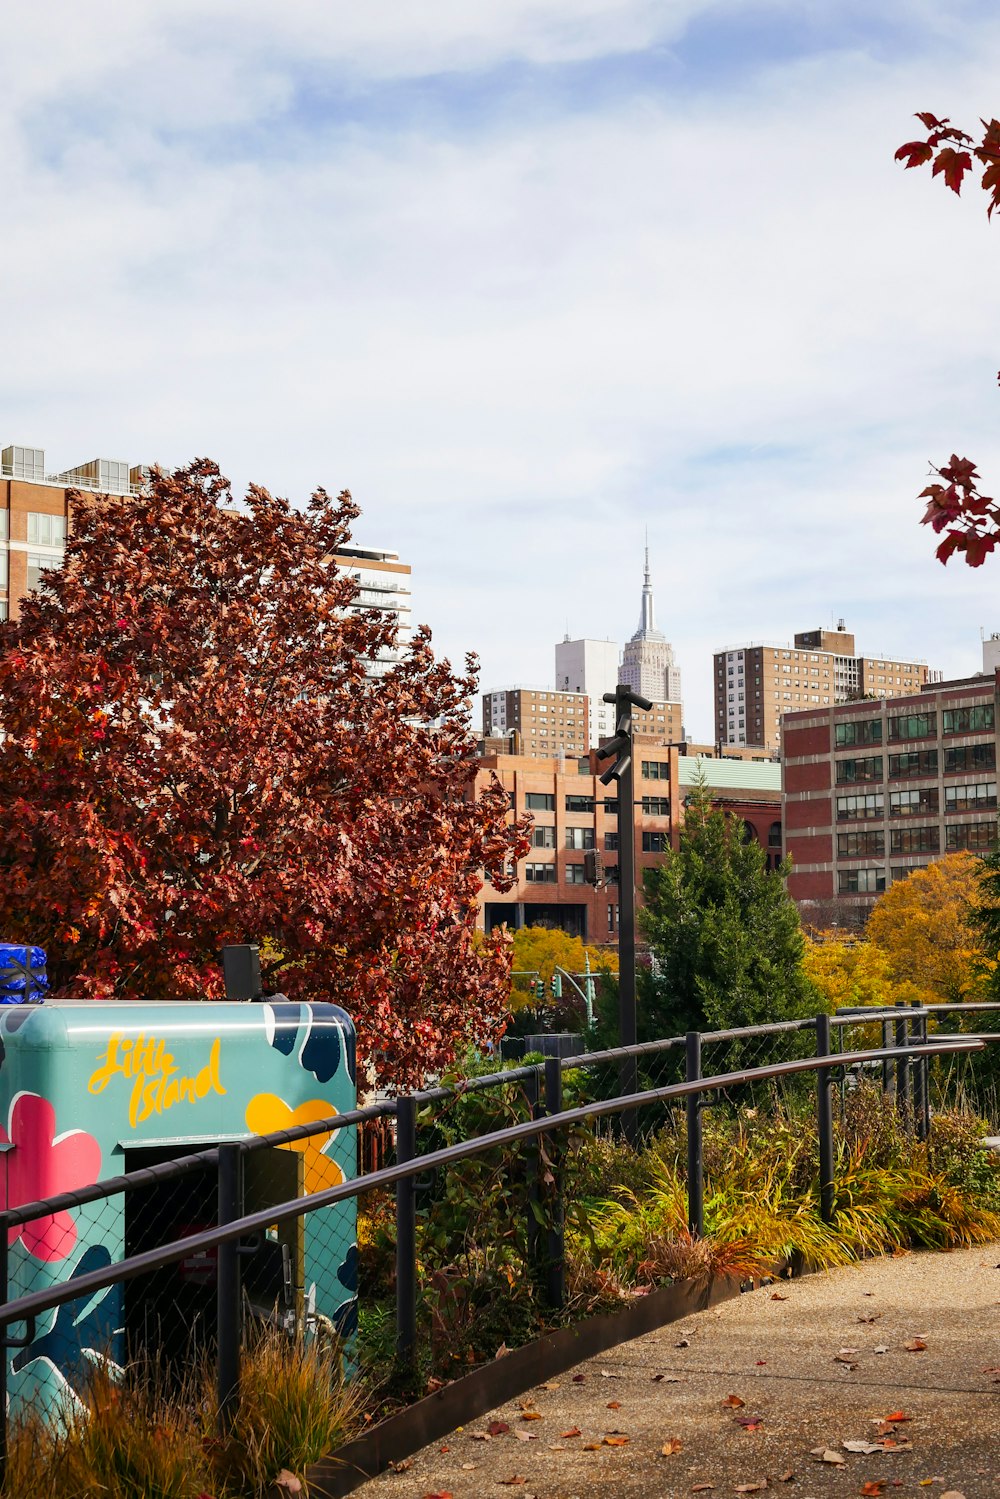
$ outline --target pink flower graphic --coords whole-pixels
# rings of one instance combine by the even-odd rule
[[[56,1138],[55,1108],[47,1100],[33,1093],[18,1094],[10,1111],[9,1134],[0,1125],[0,1142],[13,1145],[7,1156],[7,1208],[94,1183],[98,1179],[101,1163],[101,1150],[96,1138],[82,1130],[71,1130]],[[77,1241],[77,1226],[70,1211],[62,1211],[9,1229],[10,1244],[20,1237],[27,1252],[49,1263],[67,1258]]]

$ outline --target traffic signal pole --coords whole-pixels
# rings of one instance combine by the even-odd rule
[[[604,786],[615,780],[618,786],[619,866],[619,1037],[621,1046],[633,1046],[637,1041],[636,979],[635,809],[632,706],[649,711],[653,704],[623,684],[619,684],[614,694],[604,694],[604,701],[616,706],[616,732],[614,738],[598,750],[598,758],[605,759],[615,755],[615,763],[599,777]],[[637,1091],[637,1064],[635,1056],[626,1056],[620,1062],[620,1094],[624,1096]],[[637,1113],[630,1109],[623,1117],[623,1135],[630,1144],[636,1143]]]

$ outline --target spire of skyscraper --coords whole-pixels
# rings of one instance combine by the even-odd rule
[[[618,679],[652,700],[679,702],[681,698],[681,674],[676,664],[673,649],[663,633],[656,628],[648,539],[647,533],[644,557],[644,566],[639,627],[626,646]]]

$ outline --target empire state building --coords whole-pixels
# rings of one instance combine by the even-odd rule
[[[619,681],[645,697],[657,702],[682,703],[681,671],[676,664],[673,648],[661,631],[655,628],[654,602],[649,563],[649,546],[645,550],[644,576],[639,627],[625,647],[618,675]]]

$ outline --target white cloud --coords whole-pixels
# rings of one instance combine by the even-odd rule
[[[687,77],[558,107],[537,78],[473,122],[396,99],[355,116],[304,111],[297,90],[304,74],[377,90],[405,76],[620,56],[681,37],[689,17],[748,7],[536,0],[511,5],[269,6],[252,3],[47,7],[44,49],[39,18],[22,9],[10,42],[22,57],[0,124],[10,164],[2,261],[4,294],[3,440],[38,442],[58,468],[96,454],[177,462],[207,451],[232,473],[302,497],[316,483],[351,486],[365,509],[360,534],[413,560],[417,611],[453,658],[479,647],[488,684],[549,678],[553,643],[563,632],[628,635],[637,613],[643,527],[649,523],[660,619],[679,649],[692,732],[710,737],[710,650],[742,637],[785,637],[844,611],[863,645],[926,656],[949,671],[970,669],[994,593],[990,574],[938,568],[914,498],[928,460],[966,449],[996,472],[996,238],[973,194],[961,200],[891,162],[915,108],[994,113],[1000,29],[951,30],[947,63],[914,47],[895,61],[864,45],[736,73],[723,90]],[[879,20],[933,16],[884,4]]]

